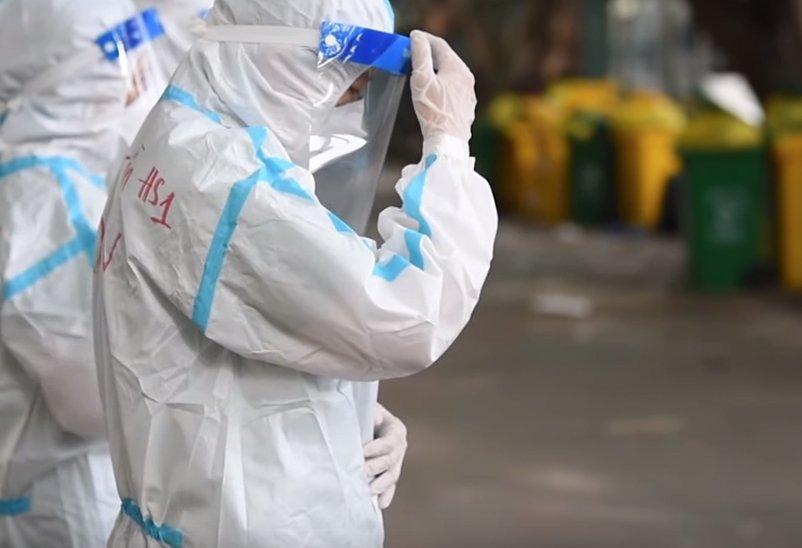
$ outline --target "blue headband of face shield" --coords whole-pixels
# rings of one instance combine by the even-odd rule
[[[95,42],[100,48],[105,58],[111,62],[117,62],[122,52],[130,52],[145,44],[162,36],[165,32],[156,8],[150,8],[123,22],[98,37]]]
[[[323,66],[325,62],[334,60],[362,65],[395,75],[408,76],[411,72],[411,40],[405,36],[334,22],[325,22],[321,25],[319,57]]]

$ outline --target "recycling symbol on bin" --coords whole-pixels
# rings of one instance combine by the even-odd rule
[[[733,245],[740,244],[745,238],[747,218],[747,204],[744,199],[743,193],[736,188],[724,188],[720,187],[711,190],[707,196],[707,201],[709,216],[709,238],[711,243],[722,245]]]

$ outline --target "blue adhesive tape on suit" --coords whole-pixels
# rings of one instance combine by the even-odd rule
[[[31,502],[29,498],[19,498],[17,499],[0,499],[0,516],[15,516],[24,514],[30,512],[31,508]]]
[[[183,534],[178,530],[172,527],[165,525],[158,525],[150,518],[145,518],[139,506],[132,499],[123,499],[122,504],[122,509],[124,513],[146,533],[146,535],[172,548],[183,548]]]

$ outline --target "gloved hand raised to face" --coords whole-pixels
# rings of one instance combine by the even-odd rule
[[[471,137],[471,128],[474,121],[477,101],[475,93],[475,79],[469,68],[443,39],[421,31],[413,31],[411,35],[412,43],[412,60],[413,70],[410,82],[412,99],[425,142],[436,140],[443,137],[453,137],[467,144]]]

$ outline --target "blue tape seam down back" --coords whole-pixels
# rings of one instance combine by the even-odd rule
[[[335,60],[363,65],[401,76],[408,76],[411,72],[411,40],[405,36],[334,22],[324,22],[321,26],[321,36],[319,54],[322,61]]]
[[[111,62],[116,62],[121,54],[120,46],[126,51],[133,51],[142,45],[161,37],[165,32],[156,9],[150,8],[125,21],[98,37],[96,41],[106,59]]]

